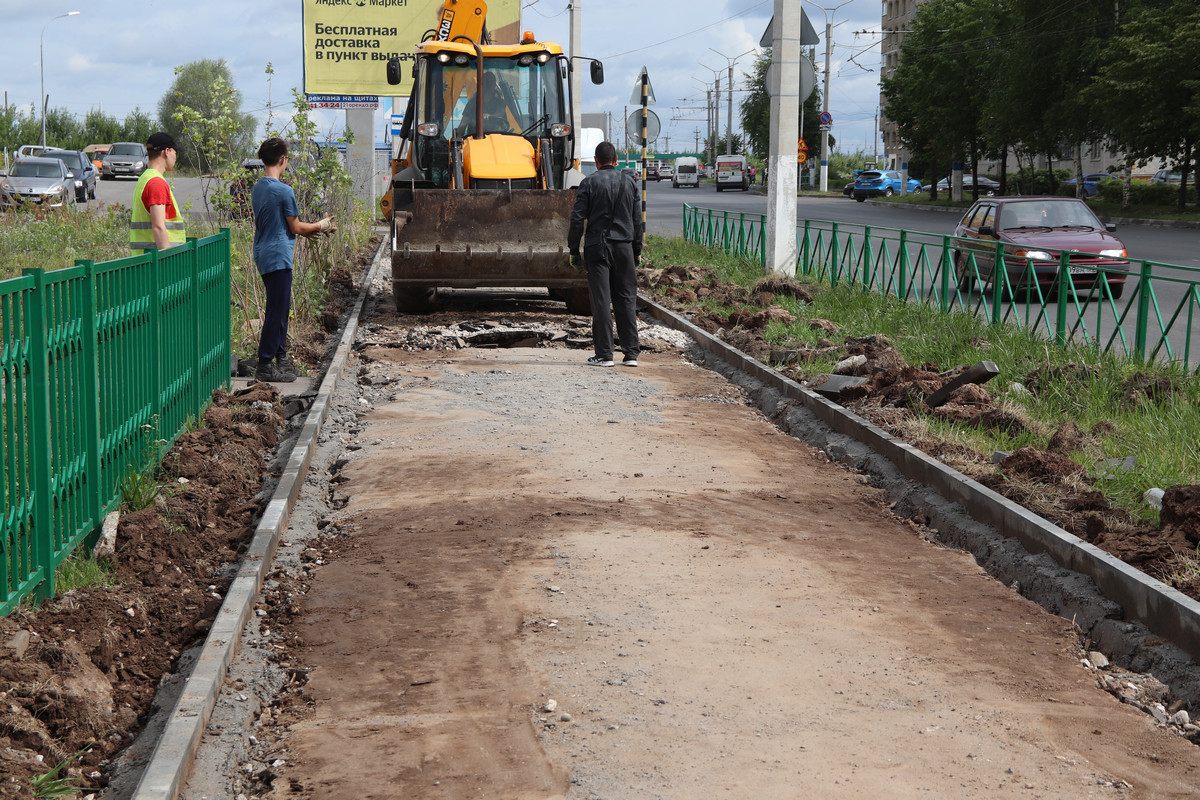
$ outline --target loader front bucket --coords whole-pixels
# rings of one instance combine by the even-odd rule
[[[575,190],[471,190],[415,189],[412,193],[411,219],[398,211],[394,229],[392,269],[394,286],[453,287],[503,287],[526,286],[564,288],[586,286],[586,275],[571,266],[566,242],[570,214],[576,195]]]

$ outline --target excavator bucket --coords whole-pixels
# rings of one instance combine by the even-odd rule
[[[399,206],[395,214],[392,267],[393,288],[401,310],[411,310],[436,287],[546,287],[556,290],[586,290],[586,273],[571,266],[567,245],[569,219],[576,192],[572,190],[470,190],[412,189],[412,205]]]

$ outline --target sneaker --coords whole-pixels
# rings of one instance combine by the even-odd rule
[[[299,371],[296,365],[287,355],[279,356],[275,359],[277,369],[280,373],[293,375],[293,379],[299,375]]]
[[[588,359],[586,363],[591,366],[606,367],[612,367],[615,363],[610,359],[604,359],[597,356],[593,356]]]
[[[296,381],[296,375],[279,371],[271,361],[259,364],[255,371],[254,377],[256,381],[278,383],[288,383]]]
[[[638,366],[638,361],[636,357],[627,356],[622,360],[622,365],[628,367],[634,367]]]

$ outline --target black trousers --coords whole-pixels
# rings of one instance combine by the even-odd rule
[[[260,275],[265,289],[266,305],[258,352],[259,362],[269,362],[277,357],[286,355],[293,271],[289,269],[280,269]]]
[[[637,358],[640,351],[636,315],[636,266],[631,242],[610,242],[604,244],[585,246],[584,253],[587,268],[592,315],[592,328],[595,356],[612,360],[614,349],[612,315],[616,317],[617,338],[626,358]]]

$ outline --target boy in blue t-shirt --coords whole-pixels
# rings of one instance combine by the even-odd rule
[[[291,294],[293,258],[296,236],[314,237],[321,234],[331,234],[336,227],[329,215],[314,223],[300,221],[294,190],[280,179],[288,163],[287,144],[282,138],[274,137],[262,142],[258,154],[264,165],[264,173],[252,189],[251,200],[255,224],[253,256],[265,288],[266,306],[259,346],[255,379],[259,381],[292,382],[298,377],[295,368],[287,355],[287,334]]]

